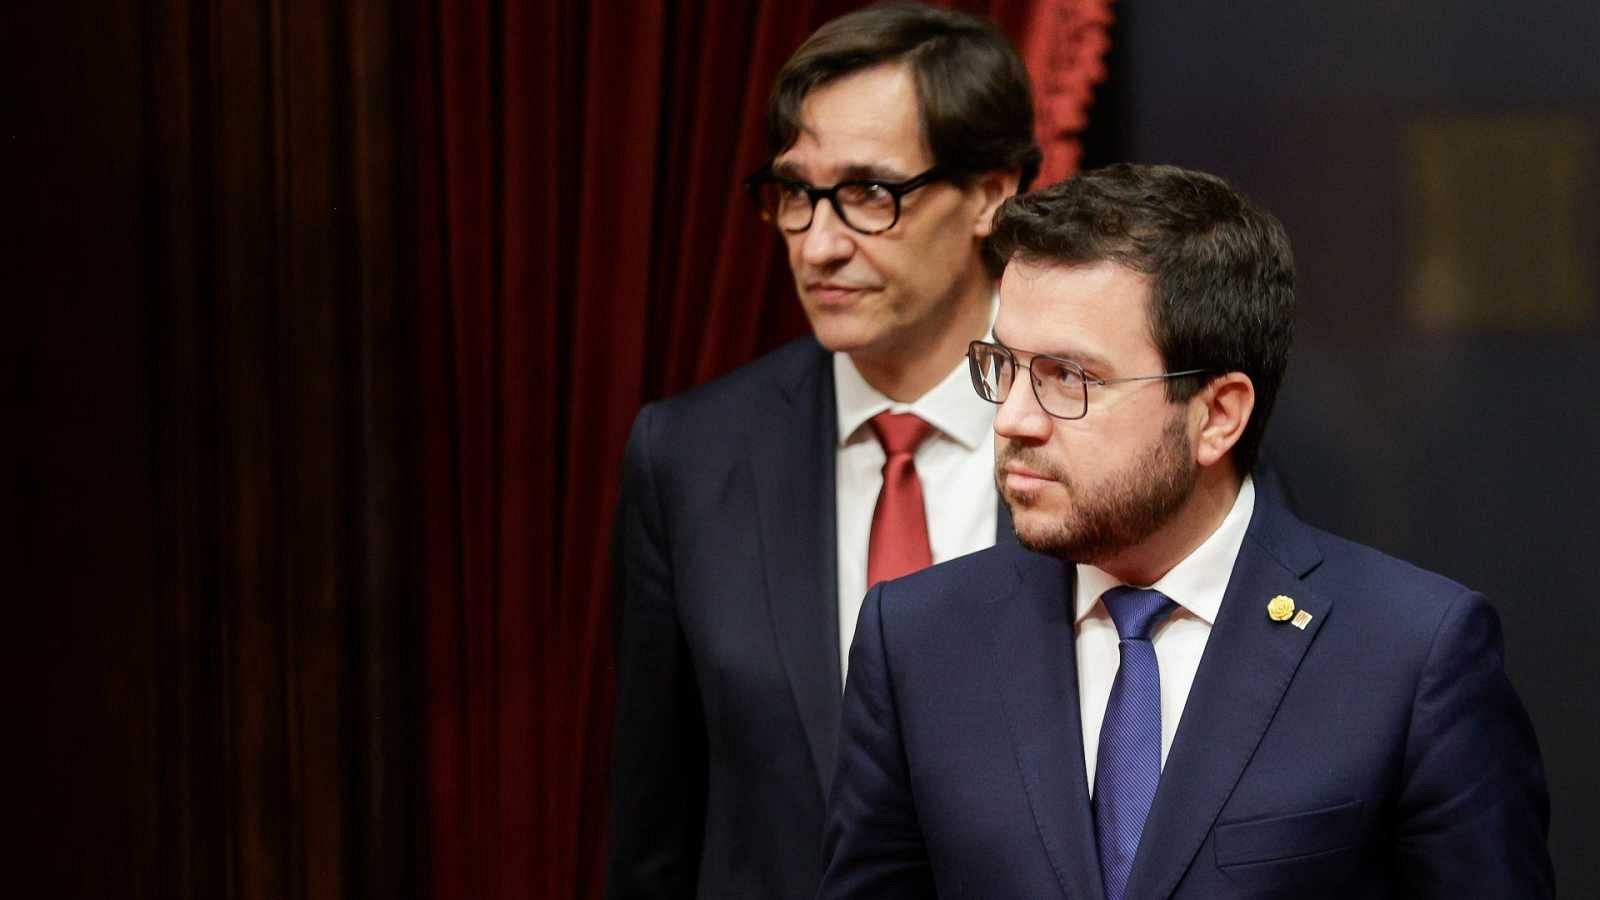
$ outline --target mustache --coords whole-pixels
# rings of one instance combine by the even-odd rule
[[[1050,479],[1062,482],[1066,481],[1065,473],[1058,470],[1047,457],[1037,452],[1035,448],[1024,446],[1014,443],[1008,443],[996,450],[995,473],[997,481],[1003,481],[1004,468],[1008,463],[1015,462]]]

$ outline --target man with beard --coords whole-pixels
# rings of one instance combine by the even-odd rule
[[[1498,619],[1481,594],[1301,523],[1247,477],[1287,362],[1294,310],[1292,258],[1282,226],[1215,177],[1175,168],[1117,165],[1003,204],[993,238],[1005,266],[993,342],[975,341],[968,352],[973,386],[996,411],[996,478],[1021,545],[1001,546],[874,587],[864,604],[853,644],[826,837],[830,860],[820,897],[1214,898],[1219,897],[1543,897],[1553,894],[1545,778],[1531,725],[1504,672]]]
[[[823,811],[837,737],[847,655],[860,603],[870,584],[1010,539],[1011,529],[993,485],[989,438],[995,409],[971,394],[964,355],[970,341],[988,336],[999,272],[983,251],[999,202],[1030,182],[1040,164],[1027,72],[1016,52],[992,24],[964,13],[905,3],[864,8],[824,24],[779,71],[767,115],[771,163],[745,182],[760,214],[782,238],[800,302],[814,332],[710,384],[642,409],[629,438],[615,544],[621,616],[607,893],[610,898],[813,898],[821,876]]]

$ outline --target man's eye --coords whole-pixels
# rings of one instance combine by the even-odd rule
[[[1082,383],[1082,379],[1076,370],[1056,364],[1051,364],[1047,366],[1041,366],[1036,362],[1035,370],[1044,369],[1045,371],[1039,373],[1043,378],[1058,386],[1074,388]]]
[[[783,181],[778,183],[777,187],[781,198],[787,201],[797,199],[805,195],[806,191],[804,186],[796,182]]]
[[[855,182],[839,186],[839,196],[846,202],[852,204],[871,204],[888,202],[892,201],[892,195],[882,184],[875,182]]]

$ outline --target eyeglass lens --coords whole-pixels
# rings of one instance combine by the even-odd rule
[[[835,210],[850,228],[869,233],[885,230],[894,224],[897,216],[897,205],[894,195],[881,185],[873,182],[846,182],[835,187],[831,193]],[[811,193],[798,183],[774,179],[763,184],[759,187],[759,200],[763,214],[767,219],[786,231],[801,231],[809,227],[814,215],[814,206]]]
[[[1084,378],[1081,371],[1061,361],[1049,357],[1035,356],[1028,365],[1035,394],[1042,408],[1051,415],[1062,418],[1077,418],[1085,415],[1087,398]],[[1005,402],[1015,381],[1017,364],[1011,354],[1003,348],[979,342],[969,348],[969,360],[975,388],[984,399],[998,404]]]

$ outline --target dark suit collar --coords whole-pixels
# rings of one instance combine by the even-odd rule
[[[769,611],[779,652],[802,721],[821,788],[825,795],[833,767],[842,693],[838,633],[834,450],[836,430],[830,355],[813,340],[805,340],[781,352],[772,376],[773,390],[764,393],[745,427],[751,476],[756,487],[756,510]]]
[[[1303,579],[1322,561],[1311,530],[1271,499],[1258,495],[1256,508],[1193,683],[1145,828],[1127,888],[1127,897],[1168,898],[1190,866],[1271,721],[1305,653],[1330,613],[1332,600],[1309,589]],[[1312,617],[1302,630],[1289,622],[1273,622],[1266,613],[1268,601],[1280,594],[1292,597],[1296,607]]]
[[[1014,745],[1027,796],[1044,849],[1067,897],[1082,900],[1101,897],[1101,886],[1083,757],[1072,609],[1073,564],[1034,553],[1008,542],[1004,551],[1013,558],[1016,579],[999,585],[990,597],[994,664],[999,677],[1001,705]]]
[[[812,337],[804,337],[796,340],[774,352],[769,358],[774,362],[770,374],[771,385],[787,404],[803,404],[815,399],[814,395],[819,387],[818,377],[824,381],[827,393],[827,418],[832,418],[833,386],[831,364],[831,353],[826,350]]]

